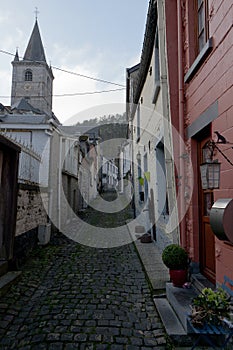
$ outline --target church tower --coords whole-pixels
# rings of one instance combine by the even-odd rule
[[[29,104],[43,113],[43,112],[50,116],[52,115],[52,103],[53,81],[54,77],[51,69],[47,64],[44,49],[41,38],[37,20],[36,18],[35,24],[24,55],[22,60],[19,59],[18,50],[12,63],[13,67],[12,82],[11,103],[11,107],[18,106],[22,99],[26,100]]]

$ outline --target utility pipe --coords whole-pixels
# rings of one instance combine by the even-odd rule
[[[58,184],[58,189],[57,206],[58,204],[57,211],[58,217],[56,218],[58,223],[58,229],[61,230],[61,200],[62,182],[62,169],[63,157],[62,146],[63,142],[63,138],[60,134],[59,139],[59,153],[58,170],[58,178],[57,176]]]
[[[179,110],[179,134],[180,138],[179,147],[179,171],[181,178],[181,184],[179,194],[179,220],[181,220],[180,225],[180,243],[185,249],[187,244],[186,240],[185,227],[186,229],[185,220],[185,190],[184,185],[185,187],[184,161],[183,156],[185,152],[184,145],[184,88],[183,65],[183,39],[182,32],[183,34],[182,17],[182,4],[183,0],[177,0],[177,18],[178,40],[178,83],[179,91],[178,89],[179,102],[178,106]]]

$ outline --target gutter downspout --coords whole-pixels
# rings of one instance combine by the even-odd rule
[[[185,190],[184,185],[185,187],[184,161],[183,156],[185,152],[184,145],[184,88],[183,65],[183,39],[182,32],[183,34],[182,21],[182,0],[177,0],[177,12],[178,46],[178,83],[179,89],[178,93],[179,99],[179,106],[178,104],[179,112],[179,133],[180,137],[179,152],[179,165],[180,169],[179,170],[181,178],[179,205],[180,229],[180,243],[185,249],[187,244],[186,240],[185,229],[186,225],[185,224],[185,219],[184,215],[185,211]]]
[[[131,158],[131,178],[133,191],[132,196],[132,202],[133,215],[135,219],[136,217],[136,213],[135,194],[135,181],[134,183],[135,178],[134,159],[134,149],[133,130],[133,121],[131,117],[132,113],[132,112],[129,107],[130,103],[133,103],[133,101],[129,101],[129,90],[128,90],[127,89],[126,108],[126,115],[128,123],[129,132],[130,132],[129,138],[128,140],[130,144]],[[130,83],[131,83],[129,71],[130,70],[126,69],[126,76],[127,80],[126,84],[128,88],[128,89],[130,89]]]
[[[62,177],[62,142],[63,138],[61,135],[59,138],[59,156],[58,173],[58,204],[58,209],[57,214],[58,212],[58,219],[57,217],[58,223],[58,229],[61,230],[61,195]]]
[[[53,197],[52,180],[52,175],[51,177],[52,171],[52,160],[51,162],[52,154],[52,140],[53,136],[49,135],[49,161],[48,178],[48,213],[47,224],[51,223],[52,221],[52,215]]]

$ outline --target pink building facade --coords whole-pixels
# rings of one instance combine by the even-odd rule
[[[170,104],[172,124],[178,131],[184,142],[183,150],[173,139],[175,161],[178,165],[177,170],[178,186],[183,186],[183,195],[181,199],[179,211],[185,210],[186,214],[180,223],[180,242],[187,249],[192,260],[193,269],[200,272],[211,281],[216,284],[221,284],[225,274],[233,280],[233,211],[232,215],[232,231],[228,233],[227,237],[220,237],[214,234],[211,224],[210,215],[212,206],[218,199],[233,199],[233,52],[233,5],[232,0],[185,0],[169,1],[165,0],[167,55],[168,74],[170,93]],[[217,161],[221,163],[219,188],[203,188],[200,171],[200,165],[206,162]],[[179,159],[184,159],[182,166]]]

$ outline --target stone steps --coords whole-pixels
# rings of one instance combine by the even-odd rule
[[[166,298],[154,297],[154,302],[165,328],[167,333],[176,345],[189,346],[192,344],[192,337],[188,334],[187,315],[191,312],[191,307],[192,299],[196,297],[200,292],[203,288],[208,287],[214,288],[214,285],[208,281],[205,277],[200,274],[192,275],[192,282],[190,288],[180,288],[174,287],[172,283],[166,283]]]
[[[197,295],[193,288],[187,289],[180,288],[174,287],[172,283],[166,283],[166,298],[154,298],[154,302],[167,333],[172,340],[175,345],[186,346],[190,346],[192,343],[192,336],[188,335],[187,328],[187,315],[190,311],[190,306],[192,298]]]
[[[191,282],[192,286],[198,291],[199,294],[201,292],[203,288],[207,287],[208,288],[215,289],[215,285],[205,278],[202,274],[198,273],[199,274],[193,274],[191,277]]]
[[[192,344],[192,340],[188,335],[179,319],[171,305],[167,299],[168,298],[160,298],[154,297],[154,302],[158,312],[166,330],[166,332],[169,336],[174,344],[176,345],[189,346]]]
[[[0,297],[4,295],[12,285],[13,284],[17,281],[21,274],[21,271],[11,271],[6,273],[0,277]]]
[[[167,298],[171,306],[175,312],[182,325],[186,332],[187,334],[187,315],[190,314],[191,308],[192,299],[196,297],[198,293],[192,285],[189,289],[174,287],[172,283],[167,283],[166,288],[166,292]]]

